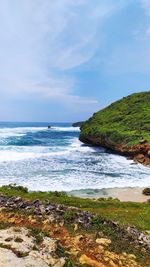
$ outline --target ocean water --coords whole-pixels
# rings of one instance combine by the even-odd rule
[[[48,123],[0,123],[0,185],[14,183],[26,186],[31,190],[52,191],[71,191],[75,190],[79,191],[92,189],[93,191],[102,188],[125,187],[129,186],[133,187],[138,186],[150,186],[150,169],[139,164],[135,164],[130,160],[128,160],[124,157],[107,153],[104,148],[97,148],[90,146],[83,145],[78,139],[79,135],[79,128],[74,128],[69,124],[65,124],[51,123],[52,127],[51,129],[47,129]]]

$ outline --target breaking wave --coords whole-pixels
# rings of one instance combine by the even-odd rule
[[[124,157],[107,153],[104,148],[98,148],[84,145],[78,140],[79,134],[79,128],[75,128],[69,125],[54,125],[51,129],[47,129],[47,125],[42,125],[40,124],[37,126],[32,125],[23,127],[10,125],[10,127],[0,127],[0,185],[4,184],[15,183],[26,186],[32,190],[39,190],[43,191],[52,190],[64,191],[96,189],[118,187],[125,187],[129,186],[133,187],[138,186],[149,186],[150,182],[150,172],[149,168],[138,164],[134,164],[132,160],[128,160]]]

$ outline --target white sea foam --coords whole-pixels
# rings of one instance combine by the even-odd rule
[[[95,189],[110,188],[114,188],[119,187],[117,188],[130,187],[141,187],[146,186],[150,184],[150,177],[140,179],[136,179],[135,175],[131,176],[129,180],[125,175],[125,177],[121,179],[117,178],[112,180],[112,178],[108,176],[104,177],[100,175],[99,178],[95,179],[94,175],[90,175],[85,169],[85,173],[81,173],[73,172],[69,175],[62,175],[60,174],[58,178],[58,172],[54,175],[50,177],[45,171],[41,172],[41,174],[37,174],[34,171],[35,175],[29,176],[29,175],[22,177],[24,176],[15,176],[15,177],[10,175],[6,180],[5,176],[0,182],[2,184],[10,183],[14,183],[21,184],[28,187],[30,190],[53,191],[69,191],[76,190]]]
[[[117,187],[138,186],[149,186],[150,182],[150,169],[139,164],[133,164],[133,161],[128,160],[124,157],[106,153],[105,149],[102,149],[84,145],[79,141],[77,137],[71,138],[66,138],[67,142],[65,146],[58,145],[54,146],[0,146],[0,172],[1,176],[0,180],[0,184],[13,183],[21,184],[26,186],[31,190],[40,190],[45,191],[50,190],[67,191],[89,189],[87,188],[96,189]],[[25,134],[32,131],[47,131],[47,128],[43,127],[22,127],[13,129],[9,128],[5,129],[0,129],[0,138],[2,133],[15,134]],[[51,131],[63,131],[60,127],[56,127]],[[67,131],[71,131],[70,128],[73,130],[78,131],[78,129],[70,127],[66,127]]]
[[[54,151],[50,152],[49,148],[40,146],[25,147],[13,146],[15,147],[10,147],[10,149],[6,148],[8,147],[3,147],[0,152],[0,162],[15,161],[19,161],[23,160],[41,158],[45,157],[60,156],[68,153],[68,151]]]
[[[58,127],[52,126],[51,129],[52,130],[64,132],[64,131],[67,132],[79,132],[80,130],[80,128],[78,127]]]
[[[71,143],[69,147],[68,146],[68,150],[73,151],[79,151],[84,153],[89,152],[104,152],[105,150],[105,149],[92,146],[90,146],[86,145],[81,142],[80,142],[78,138],[74,138],[70,140]]]
[[[23,160],[25,159],[34,158],[35,156],[35,154],[30,152],[26,153],[22,152],[9,151],[7,150],[5,151],[1,151],[0,154],[0,162],[13,161]]]
[[[30,132],[43,131],[47,129],[46,127],[17,127],[15,128],[0,128],[0,137],[4,138],[21,136],[25,135],[28,132]]]
[[[48,129],[47,127],[17,127],[15,128],[0,128],[0,138],[1,138],[5,139],[3,138],[16,137],[20,137],[25,135],[29,132],[34,133],[34,132],[43,131],[47,131]],[[51,129],[48,130],[51,131],[56,131],[65,132],[63,131],[70,132],[79,132],[80,129],[77,127],[58,127],[52,126]]]
[[[52,148],[48,147],[40,146],[1,146],[0,149],[0,162],[9,161],[15,161],[29,159],[44,157],[50,158],[55,156],[56,157],[66,157],[70,155],[68,154],[72,154],[72,156],[77,152],[84,153],[100,151],[103,151],[103,149],[100,149],[83,145],[78,139],[79,138],[74,138],[70,140],[70,145],[62,147],[58,147],[56,146],[53,151]]]

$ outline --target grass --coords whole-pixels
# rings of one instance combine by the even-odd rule
[[[99,232],[102,232],[106,237],[112,241],[110,245],[109,246],[109,250],[111,251],[115,251],[116,253],[120,253],[125,252],[129,254],[134,254],[139,262],[144,263],[147,254],[146,251],[141,253],[141,248],[136,247],[134,243],[132,243],[132,238],[127,238],[126,234],[123,232],[124,230],[120,228],[120,230],[114,227],[111,226],[113,225],[106,224],[102,224],[101,221],[101,217],[97,216],[96,218],[92,219],[91,223],[92,227],[92,230]]]
[[[71,223],[73,220],[74,222],[74,220],[76,217],[76,213],[74,211],[70,210],[68,211],[66,211],[64,215],[64,221],[67,223]]]
[[[108,199],[101,199],[95,200],[78,198],[73,196],[69,196],[63,192],[26,192],[22,189],[15,186],[12,189],[12,186],[2,186],[0,189],[0,193],[9,197],[15,196],[19,196],[27,200],[31,201],[37,199],[42,200],[45,204],[48,200],[52,203],[60,204],[64,204],[67,206],[72,206],[77,207],[83,210],[86,210],[101,216],[104,218],[116,221],[123,225],[129,226],[134,226],[143,231],[150,230],[150,203],[145,203],[125,202],[121,202],[118,200]],[[74,215],[72,212],[66,212],[65,217],[66,221],[70,221]],[[2,224],[0,227],[4,228]]]
[[[109,250],[118,253],[124,252],[129,253],[136,255],[138,261],[141,262],[142,266],[146,266],[147,255],[146,251],[141,253],[141,248],[135,247],[134,242],[132,245],[132,240],[129,240],[126,235],[122,232],[125,226],[134,226],[140,230],[147,231],[145,230],[150,230],[150,203],[144,203],[122,202],[116,199],[97,199],[99,200],[85,199],[69,196],[63,192],[29,192],[23,188],[15,185],[9,185],[0,187],[0,194],[2,194],[10,197],[14,196],[18,196],[24,199],[32,201],[38,199],[44,202],[44,203],[48,202],[60,204],[64,204],[68,206],[72,206],[77,207],[82,210],[86,210],[98,215],[92,219],[90,229],[78,228],[78,234],[88,233],[96,238],[101,233],[103,233],[105,237],[110,238],[112,241],[111,245],[109,245]],[[42,243],[44,236],[49,236],[49,232],[35,227],[29,227],[30,233],[35,239],[35,249]],[[65,257],[66,261],[65,267],[70,267],[74,266],[78,267],[82,266],[78,263],[74,263],[74,261],[63,247],[60,245],[57,250],[57,255],[60,256]],[[73,210],[67,210],[64,215],[65,225],[73,237],[75,233],[72,228],[72,222],[76,214]],[[103,224],[104,219],[109,219],[109,220],[118,222],[121,228],[116,228],[111,225],[107,224]],[[4,224],[0,224],[0,228],[5,228],[6,226]],[[27,255],[20,255],[16,254],[20,257],[23,257]],[[21,240],[16,240],[17,242],[21,242]],[[2,246],[0,243],[0,247]]]
[[[58,245],[56,251],[56,253],[59,258],[61,257],[65,258],[65,263],[64,267],[81,267],[84,266],[76,263],[71,259],[70,258],[69,254],[66,252],[62,246]]]
[[[89,120],[84,123],[81,127],[80,139],[84,141],[90,136],[93,137],[100,137],[105,140],[111,145],[122,144],[128,146],[139,144],[141,140],[145,140],[149,145],[150,143],[150,100],[150,92],[144,92],[142,93],[138,93],[130,95],[114,103],[102,110],[94,114]]]

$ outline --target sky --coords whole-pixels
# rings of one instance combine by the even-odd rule
[[[98,110],[103,108],[112,102],[132,93],[150,90],[150,0],[55,0],[0,0],[0,121],[35,121],[72,122],[86,119]]]

